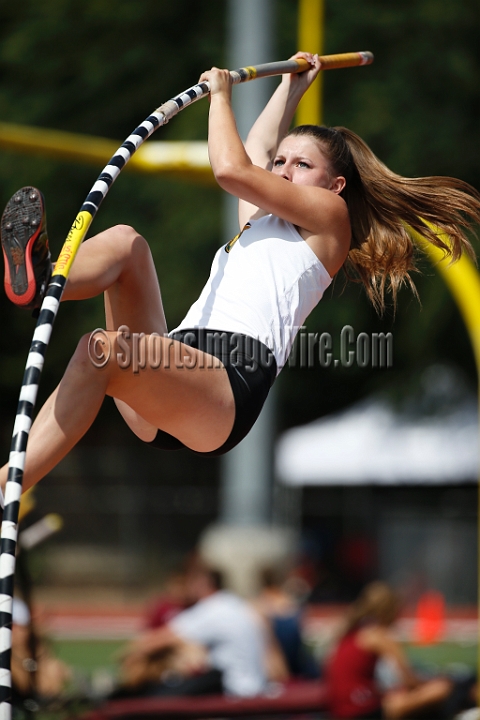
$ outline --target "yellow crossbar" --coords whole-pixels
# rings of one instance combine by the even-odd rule
[[[40,155],[53,158],[102,166],[106,164],[116,151],[120,143],[116,141],[98,137],[0,122],[0,147],[6,150]],[[214,182],[208,156],[207,142],[198,141],[194,142],[178,141],[151,141],[140,147],[132,157],[126,169],[149,173],[180,173],[194,179]]]

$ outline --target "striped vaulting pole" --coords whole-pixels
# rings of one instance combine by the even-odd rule
[[[11,720],[11,674],[10,670],[12,611],[19,503],[21,494],[27,444],[45,355],[60,302],[74,258],[105,196],[123,168],[138,148],[155,130],[164,125],[181,110],[208,94],[210,90],[208,81],[197,84],[160,106],[139,125],[120,147],[102,171],[94,184],[75,219],[62,248],[41,307],[28,356],[17,409],[10,452],[8,478],[5,495],[5,507],[1,532],[0,559],[0,720]],[[306,61],[299,59],[247,67],[231,72],[234,84],[257,78],[304,71],[310,67]],[[372,54],[367,52],[355,52],[321,57],[324,69],[330,69],[370,64],[373,60]]]

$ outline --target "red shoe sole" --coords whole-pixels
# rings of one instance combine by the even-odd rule
[[[34,300],[37,289],[32,260],[32,248],[41,231],[44,207],[41,193],[33,187],[25,187],[14,194],[7,204],[1,220],[1,232],[2,248],[5,264],[4,286],[6,294],[10,301],[17,305],[22,306],[28,305]]]

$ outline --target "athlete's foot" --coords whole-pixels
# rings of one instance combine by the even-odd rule
[[[34,187],[24,187],[12,196],[5,208],[1,222],[1,241],[5,264],[4,286],[7,296],[14,304],[27,309],[36,309],[40,306],[52,272],[51,256],[49,250],[43,194]]]

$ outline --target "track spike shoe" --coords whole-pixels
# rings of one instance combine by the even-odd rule
[[[8,298],[15,304],[26,309],[33,310],[40,308],[52,271],[52,265],[46,228],[46,220],[44,199],[42,193],[34,187],[24,187],[14,194],[5,207],[1,222],[1,241],[5,264],[4,286]]]

